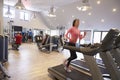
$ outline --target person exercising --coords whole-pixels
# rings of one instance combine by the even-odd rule
[[[86,32],[84,32],[84,35],[82,35],[80,34],[80,30],[78,29],[79,25],[79,21],[80,23],[79,19],[75,19],[73,22],[73,27],[70,28],[65,35],[65,37],[69,40],[68,45],[71,46],[77,46],[75,45],[78,38],[80,39],[80,40],[86,36]],[[70,50],[70,57],[66,60],[65,60],[63,64],[64,64],[65,67],[64,68],[67,72],[71,72],[70,63],[71,61],[77,58],[76,51]],[[70,33],[70,37],[69,35]]]
[[[15,43],[17,47],[16,46],[16,50],[18,50],[18,47],[21,45],[22,41],[22,35],[19,33],[18,32],[16,36],[15,37],[15,41],[16,39]]]

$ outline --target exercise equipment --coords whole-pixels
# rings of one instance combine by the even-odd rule
[[[6,70],[3,65],[3,63],[8,61],[8,37],[6,36],[0,35],[0,71],[2,72],[3,78],[9,78],[11,77],[7,75]]]
[[[112,80],[119,80],[120,78],[120,72],[117,68],[116,63],[115,63],[111,54],[110,51],[111,50],[114,48],[114,42],[117,37],[117,35],[119,32],[117,29],[115,33],[114,30],[110,30],[110,31],[106,36],[102,42],[102,43],[99,49],[98,49],[100,53],[100,55],[106,67],[106,68],[108,71],[110,75]],[[89,61],[89,58],[91,57],[86,57],[88,58],[84,57]],[[91,72],[92,73],[94,70],[91,71]],[[93,66],[90,64],[88,64],[92,66],[91,67]],[[88,55],[90,54],[85,54]],[[116,55],[115,53],[114,55]]]
[[[58,44],[62,44],[59,37],[57,36],[52,36],[46,35],[45,39],[41,40],[43,41],[38,41],[36,42],[38,47],[41,51],[48,51],[49,52],[54,51],[58,51],[58,48],[61,46]],[[36,39],[40,39],[41,38],[37,36]]]
[[[36,35],[35,37],[35,41],[38,47],[39,48],[40,48],[40,44],[42,44],[43,38],[44,37],[40,35]]]
[[[4,36],[0,35],[0,47],[1,45],[0,49],[1,53],[2,53],[4,54],[0,54],[0,61],[4,62],[3,63],[8,61],[8,36]]]
[[[39,35],[36,35],[35,38],[35,42],[37,43],[41,43],[43,40],[43,36]]]
[[[21,44],[12,43],[12,50],[20,50],[18,49],[20,45]]]
[[[88,74],[90,74],[90,71],[88,66],[87,66],[85,61],[83,60],[74,60],[76,61],[72,61],[71,64],[73,67],[77,67],[79,69],[84,71]],[[106,78],[110,78],[109,74],[105,67],[106,66],[101,65],[100,66],[98,62],[97,65],[102,73],[102,75],[105,79],[106,76]]]
[[[100,55],[106,67],[106,69],[107,69],[111,77],[111,80],[120,80],[120,69],[119,68],[120,68],[120,50],[119,50],[120,46],[119,45],[120,45],[120,41],[119,41],[120,40],[120,36],[117,37],[117,39],[115,40],[115,43],[113,45],[111,45],[111,47],[113,47],[114,48],[106,52],[100,52]],[[105,46],[104,48],[106,48]],[[112,37],[111,38],[112,38]],[[107,41],[106,41],[107,42]],[[109,46],[110,46],[110,45]]]
[[[87,76],[82,76],[81,74],[82,78],[80,79],[76,79],[72,77],[72,78],[69,76],[67,76],[71,73],[67,73],[67,72],[63,74],[61,69],[60,71],[59,68],[57,70],[57,67],[60,67],[60,65],[55,67],[49,68],[48,71],[49,73],[58,79],[62,80],[66,80],[66,79],[70,78],[70,80],[91,80],[89,79],[82,79],[85,78],[88,76],[91,76],[92,80],[104,80],[104,79],[100,70],[96,62],[96,61],[93,56],[97,54],[98,53],[100,53],[102,59],[108,72],[109,73],[112,80],[120,80],[120,76],[119,71],[120,70],[114,69],[116,67],[110,65],[113,60],[114,59],[109,59],[110,57],[108,56],[108,52],[112,49],[113,49],[114,42],[117,37],[118,37],[117,35],[119,34],[119,30],[115,29],[111,29],[105,37],[103,41],[102,40],[102,44],[98,45],[95,45],[94,47],[94,45],[86,47],[82,47],[78,48],[71,46],[64,46],[65,49],[74,50],[83,54],[84,56],[84,58],[88,67],[90,71],[90,74],[88,75],[85,74],[80,71],[77,71]],[[109,70],[109,66],[110,68],[112,67],[113,69],[112,69],[114,73],[109,72],[112,70]],[[71,75],[75,77],[79,77],[81,76],[77,76],[77,74],[73,74]],[[62,67],[63,71],[65,70]],[[112,77],[111,75],[112,73]],[[66,74],[68,75],[65,75]]]
[[[5,53],[4,57],[5,56],[4,62],[7,62],[8,60],[8,36],[4,36],[4,39],[5,43],[4,41],[5,46],[4,47]]]
[[[64,66],[62,64],[57,66],[56,66],[48,69],[48,72],[53,76],[59,80],[92,80],[91,76],[86,75],[79,71],[75,69],[71,71],[73,72],[69,73],[64,70]]]
[[[118,68],[120,68],[120,34],[116,40],[115,39],[114,49],[111,50],[111,52],[114,59],[115,57],[115,61],[117,64]]]
[[[47,35],[46,34],[45,39],[43,39],[42,43],[37,43],[38,48],[42,51],[46,51],[50,52],[50,37],[51,36]]]

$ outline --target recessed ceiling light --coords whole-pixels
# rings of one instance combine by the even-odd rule
[[[90,11],[88,14],[89,16],[93,14],[91,13]]]
[[[74,18],[74,15],[72,15],[72,18]]]
[[[61,11],[64,12],[64,9]]]
[[[99,0],[97,2],[97,4],[101,4],[101,1]]]
[[[81,11],[81,7],[77,6],[76,8],[80,11]]]
[[[101,19],[101,22],[104,22],[104,19]]]
[[[82,21],[83,25],[85,22],[86,21]]]
[[[78,7],[79,6],[75,7],[80,11],[88,11],[86,10],[91,9],[91,7],[86,6]]]
[[[113,8],[112,12],[116,12],[118,10],[115,8]]]

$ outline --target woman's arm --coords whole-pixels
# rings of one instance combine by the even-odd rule
[[[84,38],[86,36],[86,32],[84,32],[84,35],[79,34],[79,38],[80,40]]]
[[[70,36],[69,38],[68,35],[72,30],[72,28],[70,28],[65,35],[66,38],[70,40]]]

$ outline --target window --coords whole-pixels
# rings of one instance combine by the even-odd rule
[[[51,36],[57,36],[55,35],[59,36],[59,30],[51,30]]]
[[[85,31],[87,33],[85,37],[81,40],[79,41],[81,45],[82,44],[87,44],[91,43],[91,39],[92,31],[90,30],[81,30],[81,33],[80,33],[83,37]]]
[[[94,35],[93,39],[93,43],[100,43],[104,38],[108,32],[109,31],[96,31],[92,34]]]
[[[100,43],[100,41],[102,41],[108,32],[109,31],[94,31],[93,36],[94,36],[93,39],[93,43]],[[101,59],[100,55],[98,54],[94,57],[96,57],[96,59]]]
[[[94,38],[93,39],[94,43],[100,43],[101,37],[101,32],[94,32]]]
[[[13,14],[11,15],[6,15],[6,13],[8,10],[7,6],[6,8],[5,6],[3,9],[3,16],[6,17],[15,18],[15,9],[10,9],[10,12]]]
[[[102,41],[106,35],[108,32],[102,32]]]
[[[20,19],[23,20],[24,20],[24,12],[20,12]]]
[[[20,19],[23,20],[27,20],[28,22],[29,18],[29,13],[25,12],[20,12]]]
[[[27,13],[25,13],[25,20],[29,20],[29,14]]]

